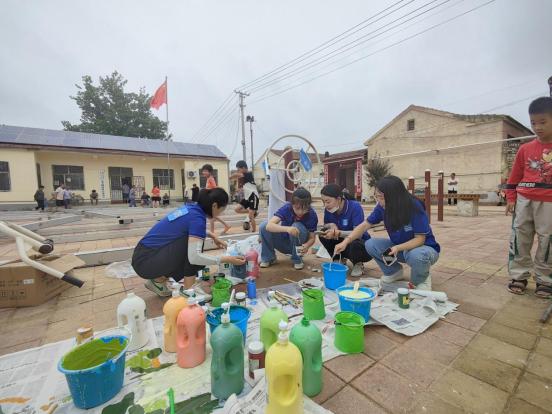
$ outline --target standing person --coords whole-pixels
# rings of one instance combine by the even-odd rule
[[[98,205],[98,200],[99,196],[96,190],[94,189],[93,189],[90,194],[90,199],[91,205]]]
[[[213,172],[214,170],[211,164],[204,164],[201,169],[202,174],[206,179],[206,189],[210,189],[217,188],[217,184],[215,179],[213,176]],[[210,222],[210,229],[211,233],[214,233],[214,222],[217,221],[224,225],[224,229],[221,233],[221,236],[225,234],[229,231],[231,227],[224,221],[220,217],[216,217],[209,220]]]
[[[136,204],[136,187],[133,185],[130,190],[129,193],[129,207],[137,207]]]
[[[151,191],[152,195],[151,199],[152,201],[152,207],[155,208],[159,207],[160,205],[161,198],[160,194],[160,190],[158,186],[156,185],[154,185]]]
[[[457,194],[458,192],[458,180],[455,173],[453,173],[455,172],[451,173],[450,178],[448,182],[448,194]],[[448,198],[448,205],[451,205],[452,198]],[[456,197],[454,197],[454,205],[457,205],[457,201],[458,201]]]
[[[55,192],[56,206],[56,210],[54,211],[57,211],[58,207],[62,207],[64,204],[64,198],[65,186],[64,184],[60,184],[56,189]]]
[[[280,208],[269,221],[264,221],[260,226],[261,248],[261,267],[266,268],[276,262],[275,249],[284,254],[291,254],[291,259],[296,270],[301,270],[304,266],[302,258],[303,254],[306,254],[315,241],[315,233],[318,222],[318,218],[316,212],[311,208],[312,198],[310,192],[303,188],[299,188],[292,193],[292,200]]]
[[[194,183],[192,187],[192,202],[197,202],[198,200],[199,190],[200,190],[198,186]]]
[[[63,194],[63,199],[64,209],[68,209],[70,205],[71,201],[71,193],[69,189],[70,188],[65,188]]]
[[[206,218],[214,218],[222,214],[228,203],[228,195],[224,189],[201,190],[197,204],[184,205],[170,213],[153,226],[137,245],[133,252],[132,265],[137,274],[147,280],[145,287],[160,296],[170,296],[171,292],[166,285],[167,279],[170,277],[177,281],[184,279],[184,287],[188,289],[194,286],[197,272],[206,266],[227,263],[235,265],[245,265],[245,259],[241,256],[213,256],[202,253],[205,237],[210,236],[219,248],[226,248],[226,243],[210,232],[206,232]]]
[[[334,257],[334,247],[345,239],[344,238],[350,234],[354,228],[364,222],[364,212],[362,206],[356,201],[347,198],[347,193],[336,184],[328,184],[321,189],[321,197],[325,207],[324,216],[324,225],[325,231],[319,235],[319,240],[328,252],[330,256]],[[372,258],[367,252],[364,245],[366,240],[370,238],[369,234],[365,231],[360,238],[351,242],[341,254],[341,258],[351,260],[353,268],[350,276],[357,277],[362,276],[363,270],[363,263],[371,260]]]
[[[40,209],[43,213],[44,211],[45,205],[45,201],[44,186],[40,185],[38,189],[36,191],[34,195],[34,199],[37,203],[37,205],[34,210],[38,210]]]
[[[536,139],[521,145],[517,153],[506,187],[506,195],[507,201],[506,214],[513,213],[512,233],[510,242],[509,261],[508,269],[511,280],[508,285],[508,290],[515,294],[524,294],[527,286],[528,280],[533,272],[536,282],[535,295],[542,298],[552,298],[552,131],[552,98],[542,97],[533,101],[529,106],[529,115],[532,128],[536,135]],[[538,244],[533,260],[531,253],[535,235],[537,235]]]
[[[129,198],[130,188],[127,182],[125,181],[122,186],[122,191],[123,203],[128,203]]]
[[[420,290],[431,290],[431,282],[430,267],[437,262],[439,256],[440,248],[434,237],[426,212],[422,203],[408,192],[401,179],[395,176],[386,176],[378,181],[376,185],[375,196],[378,203],[365,222],[356,227],[342,242],[335,246],[335,253],[343,252],[354,240],[359,238],[374,225],[383,221],[390,239],[376,238],[371,238],[366,241],[365,248],[377,263],[383,273],[382,280],[385,284],[404,279],[403,268],[400,263],[405,263],[410,266],[410,283]],[[387,262],[386,258],[392,259]]]
[[[256,232],[256,223],[255,218],[258,214],[259,204],[259,196],[257,187],[254,181],[253,173],[248,170],[247,162],[241,160],[236,163],[237,172],[231,178],[238,178],[242,187],[244,196],[239,203],[235,210],[236,213],[241,214],[248,214],[248,220],[252,232]]]

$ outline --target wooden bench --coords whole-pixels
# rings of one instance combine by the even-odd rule
[[[447,192],[444,196],[445,204],[447,199],[458,199],[457,210],[459,216],[473,217],[478,216],[478,212],[479,202],[481,195],[477,194],[449,194]],[[434,201],[438,199],[438,195],[431,193],[431,200]],[[418,199],[423,202],[425,200],[423,196],[417,196]]]

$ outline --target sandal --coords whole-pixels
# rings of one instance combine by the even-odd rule
[[[512,279],[508,285],[507,287],[508,291],[514,294],[520,295],[524,294],[528,283],[527,280],[518,280]]]
[[[535,295],[539,298],[546,299],[550,299],[552,296],[552,286],[551,286],[538,283],[536,285]]]

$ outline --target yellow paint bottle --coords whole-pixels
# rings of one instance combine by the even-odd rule
[[[164,348],[165,352],[173,353],[177,351],[176,340],[176,330],[177,318],[181,310],[187,306],[187,300],[180,295],[180,286],[178,283],[174,283],[172,287],[172,297],[163,305],[164,323]]]
[[[297,346],[288,341],[288,323],[284,321],[280,321],[279,326],[280,331],[277,342],[272,345],[267,352],[265,363],[265,373],[267,384],[267,401],[266,414],[298,414],[303,413],[302,364],[302,356]]]

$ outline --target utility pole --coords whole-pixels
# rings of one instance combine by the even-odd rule
[[[552,76],[550,76],[548,80],[549,89],[550,95],[551,98],[552,96]]]
[[[250,167],[252,171],[254,167],[254,160],[253,141],[253,134],[252,123],[256,121],[255,120],[254,116],[247,115],[249,116],[246,117],[246,121],[250,123],[250,129],[251,153],[251,162]]]
[[[244,92],[235,90],[236,91],[233,91],[239,95],[240,103],[239,102],[241,117],[242,142],[241,140],[242,147],[242,151],[243,159],[245,162],[246,158],[246,152],[245,133],[245,129],[244,108],[245,108],[244,99],[247,96],[249,96],[249,94]]]

